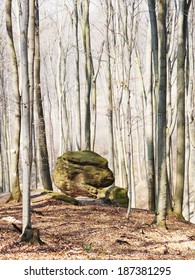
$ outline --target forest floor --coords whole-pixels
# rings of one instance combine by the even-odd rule
[[[0,203],[0,260],[26,260],[30,259],[37,260],[79,260],[83,259],[92,260],[126,260],[130,259],[137,260],[195,260],[195,225],[177,220],[173,215],[167,219],[167,225],[168,229],[162,229],[152,225],[154,214],[146,210],[137,209],[133,209],[129,220],[125,219],[126,209],[118,206],[114,206],[93,202],[80,205],[74,205],[52,199],[47,199],[47,196],[34,195],[32,198],[32,225],[40,230],[40,239],[47,244],[43,245],[32,245],[20,242],[20,235],[10,222],[9,223],[1,218],[12,217],[21,221],[22,211],[22,207],[21,203]]]

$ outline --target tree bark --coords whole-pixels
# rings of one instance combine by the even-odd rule
[[[32,245],[45,245],[45,244],[40,238],[40,233],[38,229],[32,228],[34,229],[30,228],[26,228],[21,237],[20,242],[24,242],[29,243]]]
[[[81,142],[81,110],[80,91],[80,70],[79,72],[80,66],[80,62],[79,43],[79,35],[78,26],[79,22],[78,15],[78,0],[74,0],[74,4],[75,22],[75,34],[76,52],[75,60],[76,68],[76,95],[75,100],[76,124],[76,133],[75,137],[76,139],[75,148],[76,150],[80,150],[82,145]]]
[[[94,72],[92,59],[91,46],[90,30],[89,15],[89,4],[90,6],[89,0],[84,0],[82,4],[83,28],[83,42],[85,57],[85,69],[86,89],[84,101],[84,149],[87,150],[91,150],[91,109],[90,111],[91,105],[91,99],[92,79]]]
[[[155,196],[156,198],[155,181],[155,169],[154,148],[154,127],[153,120],[154,122],[153,91],[154,93],[153,88],[152,81],[153,83],[152,74],[152,58],[151,47],[152,49],[151,42],[151,37],[149,34],[148,42],[146,58],[147,79],[146,90],[146,113],[147,117],[146,126],[146,134],[147,156],[147,167],[148,189],[148,207],[151,211],[155,211],[156,209],[156,201]]]
[[[188,21],[188,13],[191,1],[184,0],[180,0],[179,3],[178,31],[178,40],[177,63],[177,155],[176,178],[176,185],[174,199],[174,213],[179,217],[183,218],[182,212],[183,210],[183,196],[184,192],[185,170],[185,68],[186,46],[187,23]]]
[[[30,202],[30,175],[31,171],[30,152],[31,148],[30,143],[31,143],[30,138],[30,109],[29,86],[28,63],[28,32],[29,10],[29,2],[25,0],[21,0],[19,4],[20,22],[20,48],[21,70],[21,78],[22,100],[22,135],[21,139],[22,147],[22,151],[21,155],[22,161],[22,176],[23,198],[23,234],[26,228],[31,229]]]
[[[39,148],[38,150],[40,158],[39,164],[40,172],[40,177],[43,188],[47,190],[53,190],[52,185],[49,163],[47,145],[45,122],[42,103],[41,87],[40,68],[40,49],[39,28],[39,1],[35,0],[35,57],[34,66],[35,76],[34,74],[35,82],[36,104],[38,120],[38,142]]]
[[[167,90],[166,92],[167,84],[167,63],[166,52],[167,42],[166,37],[167,39],[166,26],[166,11],[167,9],[166,4],[166,0],[159,0],[158,20],[159,30],[159,79],[158,102],[158,197],[157,220],[157,225],[164,227],[166,227],[167,197],[167,185],[168,179],[167,181],[166,158],[166,100]]]
[[[13,102],[13,106],[14,124],[13,129],[14,131],[10,140],[11,144],[10,145],[10,185],[12,194],[12,198],[17,201],[21,201],[21,195],[19,179],[19,162],[20,142],[21,120],[20,96],[19,83],[18,65],[15,48],[13,37],[12,24],[12,0],[6,0],[5,4],[6,16],[6,21],[7,41],[8,43],[12,66],[12,77],[13,93],[11,99]]]
[[[111,15],[110,1],[107,0],[105,1],[106,5],[105,4],[106,12],[106,22],[105,47],[107,61],[106,62],[106,70],[107,90],[106,98],[107,100],[107,107],[108,107],[107,111],[107,115],[108,135],[108,140],[109,146],[108,151],[109,163],[109,167],[115,174],[114,157],[114,134],[113,115],[113,94],[112,85],[111,66],[110,52],[109,33],[109,27]]]
[[[158,44],[158,31],[157,27],[156,10],[156,1],[154,0],[148,0],[149,13],[151,26],[152,42],[152,47],[153,61],[155,77],[155,88],[158,87],[159,77],[159,65],[158,60],[159,62],[158,49],[159,51]]]

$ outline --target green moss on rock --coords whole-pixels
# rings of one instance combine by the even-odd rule
[[[117,203],[124,207],[128,207],[128,199],[127,190],[123,188],[117,187],[115,187],[110,193],[109,198],[113,203]]]
[[[81,165],[90,165],[94,166],[103,167],[103,168],[108,166],[108,162],[107,159],[104,158],[98,154],[94,152],[90,151],[85,151],[73,151],[65,153],[62,157],[64,159],[72,163],[75,163]]]
[[[50,199],[54,199],[63,201],[74,205],[78,205],[79,203],[76,199],[67,195],[63,193],[48,191],[44,190],[41,194],[48,195],[46,196]]]
[[[96,196],[99,188],[105,188],[113,184],[114,180],[114,176],[112,172],[108,167],[108,161],[104,158],[97,154],[91,151],[78,151],[74,152],[68,152],[59,157],[53,172],[53,179],[56,186],[64,193],[68,195],[74,197],[81,196]]]
[[[128,201],[127,190],[123,188],[117,187],[115,187],[110,190],[109,188],[105,189],[102,189],[98,191],[98,199],[108,199],[114,204],[118,204],[124,207],[128,207]]]

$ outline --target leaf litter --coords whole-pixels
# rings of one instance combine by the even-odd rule
[[[5,260],[26,260],[30,259],[37,260],[97,260],[127,260],[131,259],[136,260],[195,260],[195,225],[184,221],[179,220],[173,216],[167,217],[167,224],[168,230],[151,225],[155,215],[148,210],[138,209],[132,209],[129,221],[125,217],[126,213],[126,209],[122,207],[97,203],[85,203],[78,205],[73,205],[53,199],[40,198],[38,199],[31,199],[31,205],[32,209],[31,213],[32,223],[33,227],[40,229],[40,238],[47,245],[32,245],[20,242],[20,235],[13,225],[6,220],[6,217],[12,217],[17,221],[22,221],[22,204],[12,202],[0,204],[0,259]]]

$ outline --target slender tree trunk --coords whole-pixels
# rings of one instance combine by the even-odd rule
[[[28,63],[28,32],[29,10],[29,2],[25,0],[21,0],[19,4],[20,22],[20,50],[21,68],[21,72],[22,78],[21,76],[22,99],[22,134],[21,140],[22,146],[22,151],[21,155],[22,159],[22,175],[23,197],[23,228],[22,230],[24,235],[26,230],[31,229],[30,203],[30,176],[31,171],[30,152],[31,148],[30,143],[31,143],[30,138],[30,109],[29,86]]]
[[[90,29],[89,16],[89,4],[90,6],[89,0],[84,0],[82,4],[83,22],[83,42],[85,57],[85,69],[86,89],[84,101],[84,139],[85,137],[84,144],[84,149],[89,150],[91,149],[91,110],[90,112],[91,104],[91,96],[92,82],[92,78],[94,74],[93,67],[91,49]]]
[[[48,154],[46,137],[45,122],[43,111],[42,102],[41,89],[40,68],[40,49],[39,28],[39,1],[35,0],[35,28],[36,26],[35,33],[35,77],[34,75],[35,81],[36,103],[38,119],[38,142],[39,148],[38,150],[40,158],[39,166],[40,170],[40,177],[43,188],[48,190],[52,190],[52,183],[50,173]]]
[[[151,26],[152,42],[152,49],[153,59],[155,78],[155,88],[158,87],[159,77],[159,73],[158,52],[158,32],[157,27],[156,10],[156,1],[154,0],[148,0],[149,12]]]
[[[189,166],[190,186],[193,193],[193,194],[191,202],[191,212],[190,221],[195,224],[195,183],[194,185],[195,179],[195,109],[194,111],[195,105],[195,44],[195,33],[194,29],[195,19],[195,7],[192,1],[191,13],[192,12],[191,22],[190,35],[190,47],[191,45],[190,52],[190,86],[190,103],[191,107],[189,119],[189,123],[190,141],[190,168]]]
[[[92,79],[92,92],[91,117],[91,150],[94,151],[95,149],[96,134],[97,122],[97,79],[99,72],[101,63],[101,59],[103,51],[104,45],[104,41],[103,41],[101,46],[99,58],[98,59],[98,63],[96,71],[95,70]]]
[[[155,170],[154,149],[154,127],[153,122],[154,118],[153,103],[153,87],[152,82],[153,84],[152,75],[152,65],[151,40],[151,36],[149,34],[147,53],[146,59],[147,58],[146,64],[147,74],[147,84],[146,91],[147,95],[146,104],[146,113],[147,117],[146,126],[146,134],[147,156],[147,167],[148,189],[148,206],[151,211],[155,211],[156,209],[155,196]]]
[[[177,156],[176,179],[176,186],[174,198],[174,212],[177,216],[182,218],[183,204],[184,185],[185,177],[185,68],[186,46],[186,41],[187,23],[189,7],[191,0],[188,4],[186,0],[179,0],[179,7],[178,30],[178,40],[177,63]]]
[[[152,85],[151,92],[147,97],[147,110],[150,110],[149,115],[152,122],[152,127],[150,127],[150,131],[147,132],[148,137],[147,138],[147,149],[149,158],[148,159],[148,172],[150,172],[150,175],[148,183],[148,189],[149,207],[152,211],[157,209],[156,201],[157,195],[156,197],[158,181],[157,177],[158,175],[158,170],[156,169],[155,160],[157,164],[158,147],[157,140],[158,136],[156,131],[155,133],[154,127],[157,127],[156,110],[157,105],[156,102],[158,89],[159,77],[159,59],[158,54],[159,50],[158,45],[158,32],[156,14],[156,0],[148,0],[149,13],[150,19],[151,32],[152,56],[153,61],[154,81],[151,76],[151,87]],[[153,134],[153,139],[151,138]]]
[[[23,197],[23,202],[22,217],[23,221],[22,230],[21,242],[29,242],[32,244],[43,244],[39,237],[39,230],[32,228],[30,209],[30,193],[31,161],[31,123],[30,125],[31,117],[31,110],[30,97],[29,82],[28,51],[28,33],[29,11],[29,2],[25,0],[21,0],[19,3],[20,27],[20,48],[21,70],[21,79],[22,101],[22,116],[21,120],[22,130],[21,140],[22,146],[22,151],[21,155],[22,161],[22,175]]]
[[[186,129],[185,150],[185,180],[184,184],[185,184],[184,192],[183,211],[183,215],[185,219],[185,220],[190,221],[190,200],[189,193],[190,195],[189,180],[189,175],[190,157],[190,146],[189,129],[189,118],[187,113],[186,115],[186,126],[185,131]]]
[[[35,0],[30,0],[29,3],[29,13],[28,32],[28,63],[29,83],[29,90],[30,110],[30,141],[31,141],[30,145],[33,146],[32,139],[33,139],[32,134],[33,136],[33,128],[34,130],[33,123],[34,123],[33,120],[34,100],[34,68],[35,48]],[[31,166],[32,164],[33,152],[32,154],[31,152]]]
[[[12,75],[13,93],[10,99],[13,101],[13,105],[14,125],[11,131],[15,130],[12,134],[12,139],[9,141],[11,142],[10,147],[11,152],[10,157],[10,182],[12,195],[13,199],[19,201],[21,198],[21,194],[19,180],[19,161],[20,141],[21,119],[20,99],[19,82],[18,68],[17,63],[18,65],[16,54],[13,38],[12,23],[12,0],[6,0],[5,4],[6,16],[6,22],[7,40],[11,57],[12,69]]]
[[[55,77],[55,73],[54,76],[56,86],[56,90],[58,99],[58,113],[59,131],[59,154],[61,155],[63,152],[63,137],[62,120],[62,89],[61,72],[61,68],[62,50],[62,44],[60,36],[60,34],[59,35],[58,52],[57,64],[56,67],[57,67],[56,72],[56,79]],[[62,33],[61,32],[61,26],[60,29],[59,33]]]
[[[190,164],[190,134],[189,125],[190,127],[189,120],[189,116],[188,112],[190,111],[190,100],[189,77],[190,73],[189,54],[189,45],[188,26],[187,29],[187,38],[186,42],[187,42],[186,50],[186,54],[185,73],[185,90],[186,94],[185,111],[185,138],[186,136],[185,143],[185,173],[184,192],[184,200],[183,205],[184,203],[183,211],[183,215],[185,219],[185,220],[190,221],[190,180],[189,176],[190,176],[189,172]]]
[[[113,115],[113,97],[112,84],[111,67],[110,52],[109,33],[109,27],[111,15],[111,12],[110,1],[106,0],[105,3],[106,3],[105,8],[106,6],[106,30],[105,39],[106,37],[105,43],[106,59],[107,57],[106,66],[106,70],[107,90],[107,96],[106,94],[107,100],[107,107],[108,107],[107,111],[107,115],[108,135],[108,141],[109,145],[108,147],[109,167],[115,174],[114,157],[114,134]]]
[[[8,147],[7,126],[6,128],[7,120],[7,114],[6,110],[7,104],[4,93],[4,86],[3,77],[2,75],[1,82],[1,89],[2,91],[0,97],[3,101],[2,104],[0,114],[1,119],[0,121],[0,125],[1,143],[0,141],[1,149],[1,157],[3,174],[2,175],[2,186],[3,192],[10,192],[10,177],[9,166]]]
[[[153,122],[154,114],[153,108],[152,83],[152,65],[150,65],[150,71],[148,68],[148,73],[150,73],[149,82],[147,93],[146,112],[147,118],[146,129],[147,155],[148,155],[147,162],[147,168],[148,188],[148,204],[149,208],[151,211],[155,211],[156,207],[155,198],[156,197],[155,192],[155,171],[154,150],[154,141],[153,143],[154,137],[154,126]],[[152,58],[150,61],[152,62]]]
[[[76,143],[75,147],[77,151],[81,149],[81,111],[80,92],[80,71],[79,73],[80,66],[80,62],[79,43],[79,36],[78,25],[79,21],[78,16],[78,0],[74,0],[74,4],[75,22],[75,33],[76,51],[75,63],[76,65],[76,96],[75,100],[76,100],[75,104],[76,120],[76,133],[75,137]]]
[[[166,157],[166,98],[167,90],[166,92],[167,84],[167,63],[166,52],[167,42],[166,37],[167,39],[166,28],[166,11],[167,9],[166,4],[166,0],[159,0],[158,20],[159,28],[159,80],[158,103],[158,197],[157,220],[157,225],[161,226],[166,227],[167,195],[167,182]]]

